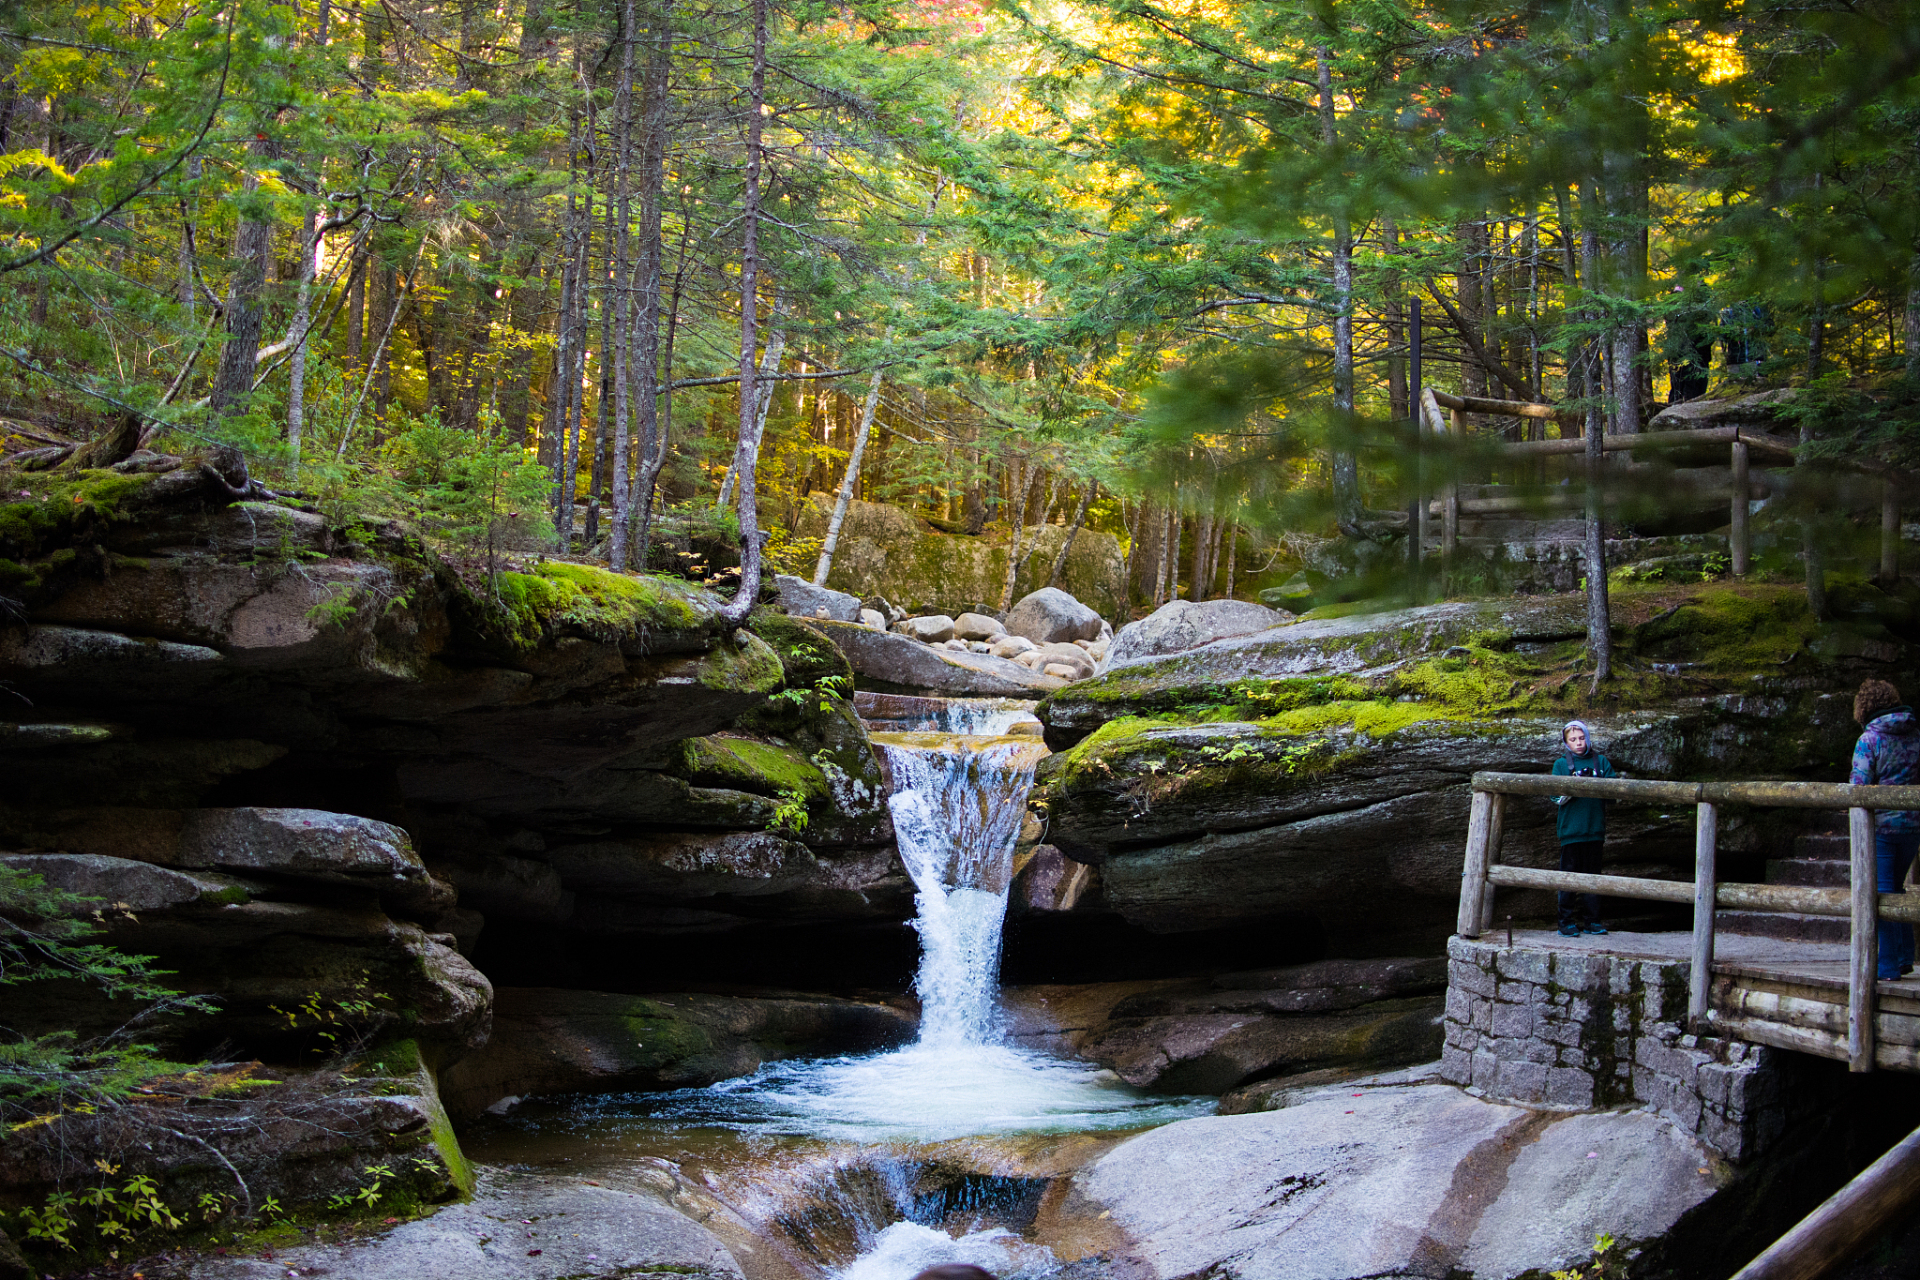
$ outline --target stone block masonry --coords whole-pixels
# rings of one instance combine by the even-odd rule
[[[1688,962],[1454,938],[1449,941],[1449,979],[1441,1076],[1491,1100],[1570,1109],[1646,1106],[1731,1160],[1751,1159],[1772,1143],[1801,1112],[1816,1108],[1823,1088],[1806,1086],[1807,1063],[1777,1049],[1689,1034],[1685,1028],[1689,971]]]

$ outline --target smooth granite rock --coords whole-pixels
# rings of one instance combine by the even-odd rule
[[[1206,1274],[1245,1280],[1364,1280],[1372,1277],[1473,1275],[1477,1280],[1502,1280],[1571,1266],[1586,1259],[1599,1231],[1630,1243],[1660,1235],[1716,1191],[1708,1152],[1646,1112],[1567,1116],[1484,1102],[1448,1085],[1336,1087],[1307,1094],[1279,1111],[1184,1120],[1129,1140],[1073,1176],[1073,1194],[1087,1215],[1107,1217],[1133,1241],[1129,1254],[1159,1280]]]
[[[775,580],[781,606],[791,615],[808,619],[823,618],[846,622],[860,622],[860,602],[858,597],[814,584],[807,580],[793,575],[777,574]]]
[[[325,1275],[358,1280],[604,1280],[660,1273],[704,1278],[741,1277],[741,1269],[718,1236],[683,1214],[658,1193],[599,1185],[591,1180],[526,1173],[491,1172],[482,1181],[474,1198],[375,1236],[340,1245],[304,1244],[275,1251],[273,1257],[202,1258],[186,1273],[191,1280],[283,1280],[288,1275]]]
[[[1291,621],[1295,614],[1249,602],[1236,600],[1213,600],[1203,602],[1175,601],[1161,607],[1146,618],[1126,625],[1115,635],[1109,652],[1113,666],[1144,657],[1184,652],[1218,640],[1261,632]]]
[[[1010,634],[1024,636],[1042,645],[1058,642],[1065,643],[1077,639],[1095,639],[1101,634],[1102,622],[1100,615],[1063,590],[1044,586],[1017,601],[1007,615],[1004,629]]]

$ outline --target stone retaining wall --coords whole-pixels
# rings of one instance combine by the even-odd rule
[[[1449,943],[1449,980],[1441,1076],[1494,1100],[1575,1109],[1645,1105],[1730,1159],[1744,1160],[1760,1153],[1803,1111],[1815,1108],[1825,1089],[1806,1086],[1811,1064],[1774,1048],[1687,1034],[1688,962],[1643,959],[1606,953],[1514,946],[1454,937]]]

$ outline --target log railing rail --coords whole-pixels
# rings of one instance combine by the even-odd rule
[[[1688,782],[1481,772],[1474,775],[1457,929],[1462,937],[1477,938],[1492,925],[1494,891],[1499,887],[1544,889],[1693,904],[1693,915],[1688,1018],[1695,1032],[1708,1032],[1716,908],[1791,912],[1851,919],[1846,1050],[1851,1071],[1868,1072],[1874,1065],[1878,921],[1920,923],[1920,895],[1877,892],[1873,811],[1920,809],[1920,786],[1877,786],[1792,782]],[[1506,796],[1579,796],[1654,804],[1696,805],[1695,873],[1693,883],[1500,865],[1499,858]],[[1719,882],[1715,876],[1719,808],[1727,804],[1757,807],[1844,809],[1849,812],[1850,886],[1847,890]]]
[[[1603,435],[1602,452],[1667,449],[1716,444],[1729,447],[1729,554],[1731,573],[1744,577],[1751,567],[1751,544],[1748,529],[1749,503],[1751,499],[1750,456],[1754,451],[1790,466],[1797,458],[1794,440],[1742,426]],[[1464,415],[1470,413],[1561,421],[1562,439],[1502,443],[1500,454],[1517,459],[1585,453],[1585,439],[1568,434],[1579,427],[1561,407],[1540,403],[1457,396],[1425,387],[1420,394],[1418,421],[1421,432],[1462,441],[1466,435]],[[1450,566],[1457,547],[1460,514],[1489,515],[1521,511],[1533,505],[1523,500],[1503,498],[1459,500],[1457,482],[1450,479],[1433,501],[1442,520],[1441,554],[1444,574]],[[1899,487],[1892,475],[1883,475],[1880,578],[1889,583],[1897,576],[1900,533]],[[1429,502],[1419,494],[1411,507],[1423,517],[1429,512]],[[1884,469],[1860,467],[1877,474]]]

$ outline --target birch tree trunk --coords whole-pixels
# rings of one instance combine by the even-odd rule
[[[1017,508],[1009,510],[1010,521],[1012,525],[1006,574],[998,607],[1003,612],[1011,607],[1017,574],[1021,565],[1025,515],[1032,489],[1041,469],[1036,461],[1028,467],[1021,487]]]
[[[1057,587],[1062,577],[1074,542],[1085,520],[1099,487],[1091,480],[1087,480],[1077,511],[1051,568],[1046,586]]]
[[[721,610],[722,619],[735,626],[744,621],[758,596],[762,550],[757,508],[757,461],[760,442],[754,358],[756,345],[762,121],[765,92],[768,0],[752,0],[752,60],[742,215],[744,224],[741,266],[740,429],[736,458],[738,478],[738,510],[742,552],[741,581],[735,597]]]
[[[824,586],[827,580],[843,523],[851,502],[861,463],[876,411],[883,379],[883,369],[877,367],[873,372],[860,419],[851,447],[847,465],[812,580],[815,585]]]
[[[299,475],[304,419],[308,334],[312,287],[317,269],[317,257],[319,246],[319,229],[323,222],[323,211],[316,210],[306,221],[301,230],[303,252],[296,304],[291,324],[291,334],[294,345],[290,355],[287,432],[290,458],[290,473],[296,480]]]

